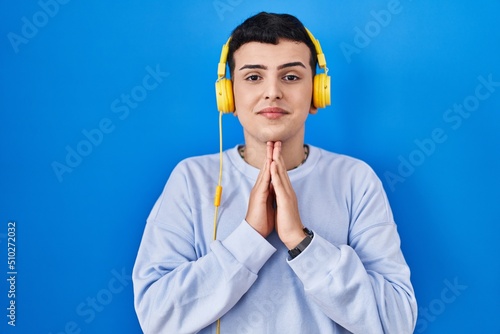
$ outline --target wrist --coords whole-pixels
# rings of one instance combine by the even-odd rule
[[[288,253],[289,253],[291,259],[293,259],[297,256],[303,251],[304,251],[306,247],[310,244],[314,236],[313,232],[310,230],[304,227],[303,232],[303,236],[301,241],[293,248],[288,247],[289,249]]]
[[[292,249],[296,247],[303,241],[306,236],[305,232],[304,232],[303,228],[302,228],[292,235],[287,236],[287,238],[282,238],[282,241],[287,248],[288,250]]]

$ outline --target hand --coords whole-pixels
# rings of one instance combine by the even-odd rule
[[[264,237],[266,237],[275,229],[275,211],[274,207],[275,199],[274,189],[271,183],[271,174],[270,170],[273,156],[273,143],[267,142],[266,159],[264,165],[261,169],[254,186],[250,194],[249,203],[246,218],[247,223],[251,226]]]
[[[281,152],[281,147],[282,143],[278,141],[274,143],[272,154],[272,160],[270,168],[272,185],[275,194],[276,206],[275,228],[281,241],[285,244],[288,249],[296,247],[304,238],[303,226],[299,214],[297,197],[290,181]]]
[[[290,249],[296,247],[304,238],[303,226],[299,215],[297,198],[290,181],[281,152],[281,147],[282,143],[278,141],[277,143],[268,142],[266,152],[266,160],[259,174],[255,184],[250,194],[249,204],[246,219],[249,224],[264,237],[267,237],[275,228],[282,242]]]

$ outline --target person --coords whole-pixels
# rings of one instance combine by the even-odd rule
[[[234,112],[243,128],[244,144],[223,151],[223,193],[218,215],[217,236],[213,241],[214,191],[220,169],[218,153],[188,158],[175,167],[148,218],[133,270],[133,279],[136,313],[144,333],[274,333],[393,333],[398,334],[413,333],[417,316],[417,307],[409,269],[400,248],[400,239],[383,186],[371,168],[362,161],[303,143],[307,116],[318,112],[313,97],[318,49],[302,22],[292,15],[261,12],[245,20],[231,33],[227,58],[234,97]]]

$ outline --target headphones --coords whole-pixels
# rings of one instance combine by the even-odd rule
[[[314,75],[313,88],[313,105],[317,108],[324,108],[331,104],[330,84],[331,80],[330,76],[327,75],[328,69],[326,66],[326,59],[323,53],[319,42],[306,27],[305,29],[314,45],[317,55],[317,62],[319,67],[326,72]],[[216,99],[219,112],[224,113],[230,113],[235,111],[232,85],[232,81],[226,77],[227,58],[231,36],[223,46],[218,67],[218,78],[215,84],[216,88]]]

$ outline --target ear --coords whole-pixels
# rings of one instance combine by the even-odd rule
[[[236,108],[235,102],[234,99],[235,99],[234,92],[234,81],[232,77],[232,75],[230,79],[231,81],[231,87],[233,103],[234,107],[233,116],[237,117],[238,115]]]
[[[316,114],[318,112],[318,108],[313,105],[311,105],[310,109],[309,114]]]

